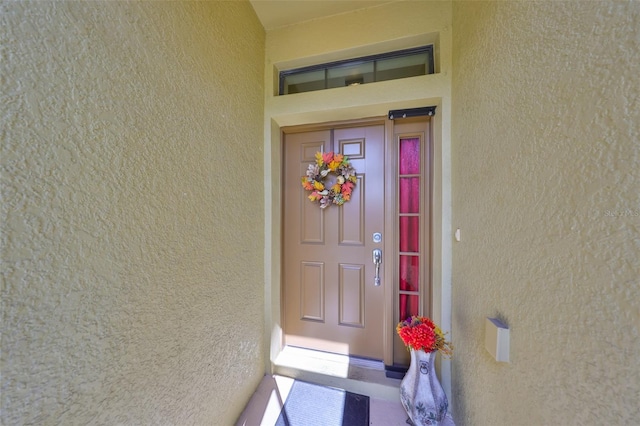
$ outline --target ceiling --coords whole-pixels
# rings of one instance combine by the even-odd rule
[[[306,21],[366,8],[377,6],[398,0],[386,0],[382,1],[364,0],[249,0],[255,11],[265,30],[269,30]]]

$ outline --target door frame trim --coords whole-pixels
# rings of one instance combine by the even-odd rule
[[[434,295],[433,290],[433,248],[435,243],[433,233],[433,190],[434,186],[433,165],[433,116],[414,116],[392,120],[391,131],[389,139],[392,163],[397,166],[390,168],[388,179],[394,186],[397,192],[400,177],[397,167],[399,160],[399,143],[401,139],[419,137],[423,144],[420,150],[420,168],[421,180],[425,183],[426,187],[421,186],[420,199],[420,231],[421,235],[419,252],[421,256],[419,271],[419,314],[433,318]],[[391,346],[393,363],[385,363],[392,371],[406,367],[409,360],[401,355],[405,349],[400,339],[393,332]],[[396,193],[395,203],[391,203],[389,207],[390,229],[399,230],[399,193]],[[400,245],[399,232],[395,232],[392,241],[391,252],[395,252],[393,269],[391,279],[396,280],[399,276],[399,270],[398,249]],[[398,312],[400,296],[394,282],[393,293],[393,308],[391,312],[395,321],[399,321]]]
[[[382,116],[378,117],[363,118],[354,120],[332,121],[320,123],[300,124],[301,125],[284,126],[280,128],[281,134],[280,144],[282,144],[282,137],[287,134],[297,133],[301,133],[333,129],[346,128],[373,125],[379,125],[384,124],[389,121],[386,117]],[[282,164],[280,164],[281,168],[282,170]]]
[[[394,361],[395,307],[397,302],[394,276],[397,270],[396,254],[397,242],[394,231],[397,225],[396,216],[396,204],[392,201],[397,199],[397,160],[395,120],[389,119],[387,115],[353,120],[336,121],[288,126],[280,128],[280,145],[281,150],[280,175],[282,177],[284,165],[284,154],[283,143],[286,135],[290,134],[374,125],[384,125],[384,164],[385,200],[393,200],[384,204],[383,251],[384,279],[383,321],[384,327],[382,338],[383,342],[383,363],[388,366],[397,365]],[[424,212],[426,221],[424,229],[427,233],[427,239],[424,243],[427,262],[420,268],[431,272],[433,260],[433,191],[433,117],[428,117],[427,131],[424,135],[427,150],[423,158],[424,162],[422,167],[426,167],[425,179],[429,185],[424,194],[428,200],[429,211]],[[424,278],[421,288],[420,308],[426,310],[426,315],[431,316],[434,295],[432,285],[433,273],[421,274]],[[279,283],[281,307],[279,311],[280,325],[284,324],[285,315],[283,281],[282,276]],[[402,119],[401,123],[424,121],[425,117]],[[280,249],[280,269],[284,270],[284,256],[282,256],[283,244]],[[284,345],[284,333],[281,331],[280,350]],[[426,295],[431,305],[425,306],[423,300]],[[282,228],[284,218],[281,210],[280,220]],[[280,190],[282,193],[284,183],[281,178]],[[281,231],[280,236],[282,241],[283,235]]]
[[[281,198],[282,164],[281,127],[320,121],[327,122],[343,117],[356,119],[360,117],[385,115],[388,110],[428,104],[437,106],[439,113],[432,117],[431,133],[433,146],[432,217],[433,234],[432,261],[432,318],[446,331],[451,331],[452,313],[452,250],[453,246],[451,196],[451,108],[448,96],[440,97],[436,96],[412,99],[408,101],[387,102],[330,109],[306,109],[302,111],[284,108],[278,103],[267,109],[264,125],[264,171],[265,181],[264,274],[264,344],[263,357],[265,374],[272,374],[275,370],[275,362],[283,347],[283,338],[280,320],[282,271],[280,267],[282,246],[281,235]],[[440,373],[441,381],[446,392],[451,395],[451,360],[443,359],[437,361],[436,366]]]

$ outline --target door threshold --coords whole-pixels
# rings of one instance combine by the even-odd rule
[[[344,389],[351,392],[391,401],[399,401],[399,388],[401,380],[387,377],[385,373],[385,367],[382,361],[366,359],[296,347],[286,346],[277,357],[273,366],[273,373],[307,382]]]

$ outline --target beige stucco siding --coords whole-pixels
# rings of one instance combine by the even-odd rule
[[[640,74],[638,70],[640,7],[635,2],[453,2],[454,41],[452,138],[453,202],[453,226],[461,229],[461,241],[453,246],[453,333],[456,352],[453,362],[453,397],[456,402],[456,421],[466,425],[636,424],[638,420],[638,385],[640,381],[640,184]],[[511,329],[511,364],[496,364],[484,347],[484,320],[488,316],[502,317]]]
[[[2,335],[0,424],[232,424],[263,375],[263,153],[262,144],[264,31],[248,2],[189,3],[185,2],[5,2],[0,6],[2,95],[1,311]]]
[[[433,315],[450,334],[456,347],[452,363],[443,362],[439,370],[458,425],[631,424],[638,418],[640,287],[640,174],[640,83],[638,67],[640,8],[635,2],[461,2],[402,1],[264,32],[248,2],[4,2],[0,4],[0,156],[1,424],[232,424],[280,348],[280,126],[383,115],[392,108],[438,105],[434,128],[434,210]],[[435,75],[280,97],[274,96],[278,69],[369,54],[425,43],[435,41],[437,64]],[[501,316],[511,328],[511,364],[497,364],[484,349],[484,317]],[[454,229],[460,228],[462,240],[454,243]]]

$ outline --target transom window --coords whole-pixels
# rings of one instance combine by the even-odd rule
[[[279,75],[279,95],[284,95],[298,93],[391,80],[430,74],[434,74],[433,46],[429,45],[416,48],[408,49],[381,54],[339,61],[283,71]]]

